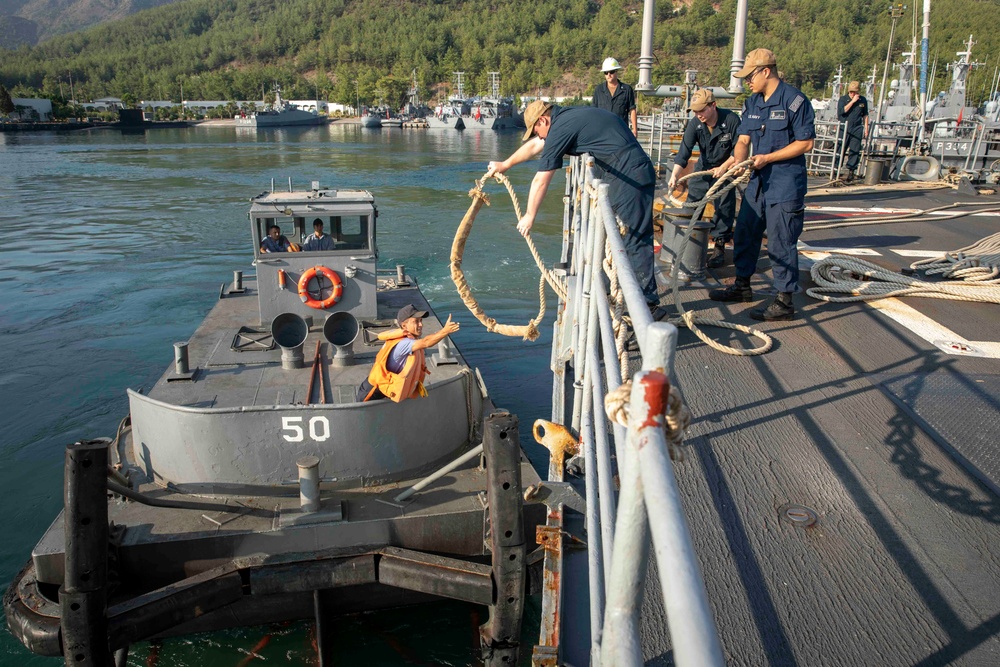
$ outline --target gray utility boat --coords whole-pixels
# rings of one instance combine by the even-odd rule
[[[252,199],[249,217],[257,271],[253,279],[235,272],[232,284],[222,284],[216,305],[188,342],[175,344],[175,362],[147,392],[129,390],[130,414],[115,437],[67,446],[65,508],[45,534],[3,599],[9,628],[33,652],[103,665],[114,651],[120,660],[131,643],[155,637],[316,616],[321,660],[331,658],[324,630],[332,614],[449,597],[490,606],[490,621],[482,627],[486,662],[516,659],[527,574],[525,539],[544,518],[544,506],[522,504],[522,487],[540,481],[520,451],[516,417],[495,409],[478,372],[445,339],[427,353],[426,396],[412,400],[355,402],[355,393],[382,345],[379,334],[395,328],[394,315],[407,303],[428,311],[427,334],[442,328],[413,278],[400,266],[388,276],[377,271],[376,205],[370,192],[323,189],[315,182],[309,191],[265,192]],[[318,219],[330,233],[330,250],[266,253],[259,249],[270,225],[280,225],[296,245],[304,242]]]

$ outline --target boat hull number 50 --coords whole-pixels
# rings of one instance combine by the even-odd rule
[[[329,422],[326,416],[315,416],[309,419],[307,424],[303,422],[304,418],[297,416],[282,416],[282,437],[288,442],[300,442],[304,441],[306,430],[313,441],[322,442],[328,440],[331,434]]]

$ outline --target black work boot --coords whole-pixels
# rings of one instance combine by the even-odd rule
[[[709,298],[714,301],[733,302],[748,302],[753,300],[753,295],[750,283],[750,278],[737,276],[732,284],[723,289],[709,290]]]
[[[750,317],[756,320],[765,321],[787,321],[793,319],[795,310],[792,301],[792,297],[791,293],[779,293],[777,297],[765,308],[759,308],[751,311]]]
[[[713,249],[708,257],[707,264],[708,268],[719,268],[725,266],[725,241],[716,240]]]

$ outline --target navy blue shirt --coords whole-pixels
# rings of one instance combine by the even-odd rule
[[[636,109],[636,100],[634,91],[632,87],[620,81],[613,95],[611,93],[606,81],[598,85],[595,89],[592,100],[592,106],[610,111],[628,123],[631,110]]]
[[[868,103],[865,97],[860,95],[850,110],[845,110],[847,105],[851,100],[849,94],[841,97],[838,103],[838,119],[842,122],[847,122],[847,130],[849,134],[863,134],[864,128],[864,118],[868,117],[869,113],[868,108]]]
[[[551,111],[551,123],[540,158],[539,171],[550,171],[562,168],[564,156],[588,153],[595,159],[595,163],[609,174],[627,181],[636,186],[644,186],[655,182],[655,173],[647,155],[623,120],[610,112],[593,107],[566,107],[552,106]]]
[[[767,101],[762,93],[753,94],[745,103],[738,135],[749,136],[754,154],[766,154],[775,152],[796,141],[815,139],[814,113],[810,102],[801,91],[780,81],[778,86]],[[747,188],[745,200],[751,203],[758,212],[762,203],[773,204],[791,201],[804,201],[807,185],[805,156],[801,155],[791,159],[768,164],[762,169],[753,171],[751,180]]]
[[[715,127],[711,130],[695,116],[690,119],[685,130],[681,144],[674,162],[682,168],[687,166],[695,145],[699,147],[700,155],[697,172],[717,167],[727,160],[731,155],[739,133],[740,119],[739,115],[727,109],[719,108]]]

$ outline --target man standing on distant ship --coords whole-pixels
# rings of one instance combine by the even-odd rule
[[[741,118],[731,110],[718,108],[712,92],[707,89],[698,89],[691,97],[689,109],[694,115],[687,124],[667,188],[668,192],[673,192],[680,172],[687,166],[695,146],[699,148],[700,156],[695,171],[712,170],[712,174],[694,177],[685,181],[688,192],[687,201],[693,203],[701,200],[716,181],[733,163],[732,154],[737,138]],[[732,239],[736,202],[736,189],[732,188],[714,202],[715,211],[711,236],[714,241],[714,248],[707,260],[708,268],[719,268],[725,264],[725,244]]]
[[[795,316],[792,295],[797,289],[799,276],[797,242],[803,228],[804,202],[807,186],[805,153],[812,149],[815,137],[813,109],[806,95],[779,79],[774,54],[768,49],[756,49],[747,56],[744,67],[735,75],[743,79],[753,93],[744,105],[737,144],[734,150],[735,163],[746,161],[753,147],[753,173],[746,190],[735,228],[734,249],[735,280],[728,288],[709,291],[711,300],[730,302],[750,302],[753,298],[750,282],[755,271],[765,229],[768,237],[767,250],[778,295],[768,307],[752,310],[751,317],[762,321],[790,320]]]
[[[615,58],[608,57],[604,62],[601,70],[606,80],[596,87],[593,95],[592,106],[609,111],[620,117],[632,130],[633,135],[637,135],[637,113],[635,93],[631,86],[622,82],[617,78],[622,67]]]
[[[522,146],[503,162],[490,162],[486,176],[504,172],[516,165],[540,156],[539,168],[531,184],[525,211],[517,226],[518,231],[527,238],[555,171],[562,168],[564,155],[590,154],[598,167],[604,171],[603,178],[609,185],[609,197],[612,208],[627,230],[623,240],[629,259],[654,319],[662,319],[668,312],[659,306],[654,270],[652,206],[656,177],[651,161],[623,121],[608,111],[591,107],[560,107],[538,100],[529,104],[524,113],[525,131]]]
[[[841,97],[838,103],[838,119],[847,124],[846,134],[847,171],[846,181],[852,181],[859,162],[863,139],[868,136],[869,113],[867,99],[860,95],[860,81],[851,81],[848,86],[848,94]]]

